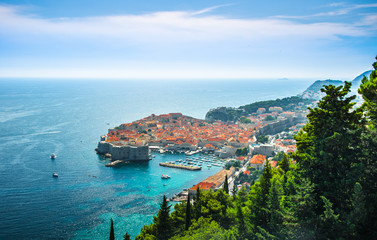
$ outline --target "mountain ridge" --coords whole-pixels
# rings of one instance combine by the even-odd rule
[[[322,98],[325,95],[319,90],[325,85],[330,85],[338,86],[343,85],[345,81],[328,79],[326,80],[318,80],[309,86],[305,91],[298,95],[281,99],[261,101],[256,102],[235,108],[229,107],[220,107],[213,109],[209,110],[206,114],[205,119],[208,121],[214,121],[218,120],[223,121],[237,121],[241,116],[250,114],[255,111],[259,108],[266,108],[274,106],[282,107],[285,111],[289,111],[291,106],[301,103],[307,103],[312,101],[316,101]],[[364,76],[369,77],[372,71],[373,70],[368,70],[359,75],[352,80],[352,89],[351,94],[355,94],[357,97],[356,102],[362,101],[357,91]]]

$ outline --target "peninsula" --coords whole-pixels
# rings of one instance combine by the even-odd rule
[[[158,115],[153,114],[149,116],[131,123],[126,123],[116,127],[108,129],[108,133],[102,136],[97,148],[97,153],[109,158],[114,162],[108,166],[115,166],[120,165],[128,161],[145,161],[150,160],[149,150],[156,150],[162,153],[169,151],[189,154],[199,152],[213,153],[220,158],[229,158],[235,156],[237,149],[246,149],[256,152],[260,149],[265,149],[260,151],[266,152],[266,147],[259,146],[257,138],[262,135],[279,133],[290,128],[294,131],[298,130],[305,120],[306,115],[303,104],[297,104],[294,112],[290,112],[285,111],[280,107],[272,107],[267,110],[259,107],[256,114],[250,116],[244,117],[247,121],[230,122],[214,121],[206,121],[183,115],[182,113],[173,113]],[[268,147],[270,154],[275,151],[292,151],[293,147],[286,147],[290,144],[282,144],[281,139],[275,138]]]

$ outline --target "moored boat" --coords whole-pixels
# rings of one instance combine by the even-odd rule
[[[53,152],[50,156],[51,159],[55,159],[56,157],[56,156]]]
[[[161,177],[163,179],[169,179],[170,177],[171,176],[167,175],[162,174]]]
[[[55,179],[56,177],[57,179],[58,175],[57,173],[53,173],[52,175]]]

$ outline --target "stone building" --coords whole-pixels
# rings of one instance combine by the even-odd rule
[[[100,141],[98,144],[97,153],[99,154],[103,154],[103,155],[108,153],[111,154],[111,158],[113,161],[116,160],[142,161],[150,160],[149,155],[149,151],[148,146],[135,146],[127,144],[124,143],[120,141],[118,142],[110,142]]]

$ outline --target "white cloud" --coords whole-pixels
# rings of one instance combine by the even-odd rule
[[[74,18],[47,19],[24,15],[17,12],[17,9],[7,6],[0,6],[0,31],[3,35],[22,34],[26,36],[36,34],[56,37],[65,36],[84,38],[94,38],[99,37],[107,39],[119,38],[131,41],[140,41],[144,42],[163,41],[174,42],[185,41],[209,41],[226,39],[238,37],[248,40],[257,40],[264,41],[265,38],[274,37],[326,38],[333,38],[340,35],[349,36],[358,36],[367,35],[368,33],[365,29],[348,24],[338,23],[300,23],[292,21],[266,18],[258,19],[234,19],[213,15],[201,16],[201,13],[208,13],[212,8],[207,9],[197,12],[171,11],[172,12],[158,12],[149,14],[139,15],[105,16],[96,17]]]
[[[336,62],[345,66],[351,62],[347,56],[354,53],[348,49],[344,51],[331,48],[344,36],[351,37],[368,36],[375,33],[370,30],[374,28],[375,17],[367,16],[356,24],[321,22],[301,23],[293,19],[260,18],[238,19],[212,14],[211,11],[224,5],[217,6],[197,11],[182,11],[156,12],[147,14],[87,17],[75,18],[46,18],[25,14],[16,6],[0,6],[0,50],[12,41],[12,48],[20,46],[24,49],[13,56],[10,52],[0,55],[0,77],[51,77],[124,78],[252,78],[267,76],[272,77],[296,77],[309,75],[316,76],[332,71],[330,64]],[[320,67],[323,72],[317,73]]]
[[[377,3],[369,4],[361,4],[347,5],[344,3],[334,3],[327,6],[330,7],[341,7],[341,8],[331,11],[323,12],[314,14],[298,16],[285,16],[283,15],[275,16],[275,18],[292,19],[307,19],[330,16],[328,17],[345,15],[355,10],[360,9],[377,8]]]

